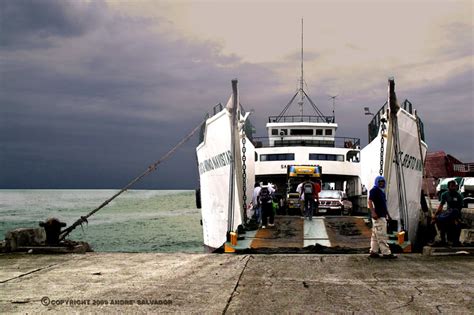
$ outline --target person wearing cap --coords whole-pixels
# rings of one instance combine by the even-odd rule
[[[374,187],[369,191],[368,205],[372,219],[372,231],[369,257],[374,258],[380,257],[379,252],[380,251],[383,258],[393,259],[398,257],[391,253],[390,249],[387,242],[388,238],[387,231],[387,219],[391,219],[387,209],[385,190],[385,186],[386,182],[384,176],[377,176],[375,180]]]

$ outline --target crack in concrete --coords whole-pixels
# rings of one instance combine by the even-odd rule
[[[24,304],[32,302],[28,299],[24,300],[16,300],[10,302],[13,304]]]
[[[388,295],[386,291],[379,287],[377,287],[379,283],[382,280],[377,277],[377,273],[373,271],[372,276],[374,278],[375,282],[374,284],[369,286],[371,288],[376,292],[380,292],[384,295],[386,296]],[[388,281],[384,281],[385,283]]]
[[[381,293],[386,296],[388,295],[386,291],[379,287],[376,287],[377,283],[374,284],[369,287],[373,289],[373,291],[371,290],[368,291],[372,292]]]
[[[397,307],[391,309],[394,310],[399,309],[405,307],[406,307],[412,303],[414,302],[414,296],[412,295],[410,295],[410,301],[409,301],[406,303]]]
[[[372,286],[368,286],[367,289],[368,291],[375,295],[377,293],[376,288],[375,288]]]
[[[334,303],[334,301],[338,301],[340,298],[340,297],[335,296],[329,293],[328,290],[326,290],[323,286],[321,289],[324,294],[325,294],[326,298],[329,302]]]
[[[71,260],[68,259],[68,260],[61,261],[57,263],[49,265],[48,266],[36,269],[12,278],[0,281],[0,285],[1,284],[17,279],[21,278],[28,275],[53,267],[70,262]],[[88,258],[85,256],[83,257],[74,257],[73,261],[75,262]]]
[[[253,256],[252,255],[248,256],[247,255],[243,258],[248,257],[247,261],[245,263],[244,267],[243,267],[238,279],[230,296],[224,309],[222,313],[223,315],[226,314],[227,311],[234,296],[237,292],[237,289],[240,283],[240,281],[247,266],[251,258],[253,258]],[[241,261],[243,260],[242,258]]]
[[[45,269],[53,267],[58,265],[60,264],[54,264],[41,268],[35,269],[26,273],[21,274],[17,276],[6,280],[0,281],[2,284],[13,280],[18,279],[25,276],[32,274]]]
[[[421,295],[423,295],[423,293],[421,289],[420,290],[417,286],[413,287],[420,293],[418,293],[419,297]]]
[[[377,273],[375,272],[374,272],[371,274],[372,276],[376,281],[377,284],[380,280],[377,276]]]

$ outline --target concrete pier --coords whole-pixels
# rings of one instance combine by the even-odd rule
[[[264,255],[120,253],[88,253],[84,254],[54,255],[0,254],[0,313],[37,313],[41,312],[64,313],[160,313],[164,312],[229,314],[242,313],[358,313],[363,314],[406,313],[474,313],[474,256],[423,256],[419,254],[404,254],[395,260],[370,259],[365,255]]]

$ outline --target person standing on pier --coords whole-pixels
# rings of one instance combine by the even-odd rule
[[[387,242],[388,238],[387,231],[387,219],[391,219],[387,209],[385,190],[385,186],[386,182],[384,176],[377,176],[375,180],[374,187],[369,191],[368,206],[371,212],[372,222],[372,230],[370,252],[370,257],[375,258],[379,257],[379,251],[381,252],[383,258],[398,258],[394,255],[391,252]]]

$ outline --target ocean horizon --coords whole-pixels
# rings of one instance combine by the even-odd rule
[[[194,190],[140,190],[127,190],[88,219],[89,223],[78,227],[69,235],[69,239],[88,242],[94,251],[101,252],[203,252],[203,244],[202,229],[200,224],[201,216],[200,210],[196,208]],[[18,228],[34,228],[39,227],[39,222],[54,216],[69,226],[82,216],[86,215],[115,194],[120,189],[0,189],[0,236],[3,240],[7,231]]]

